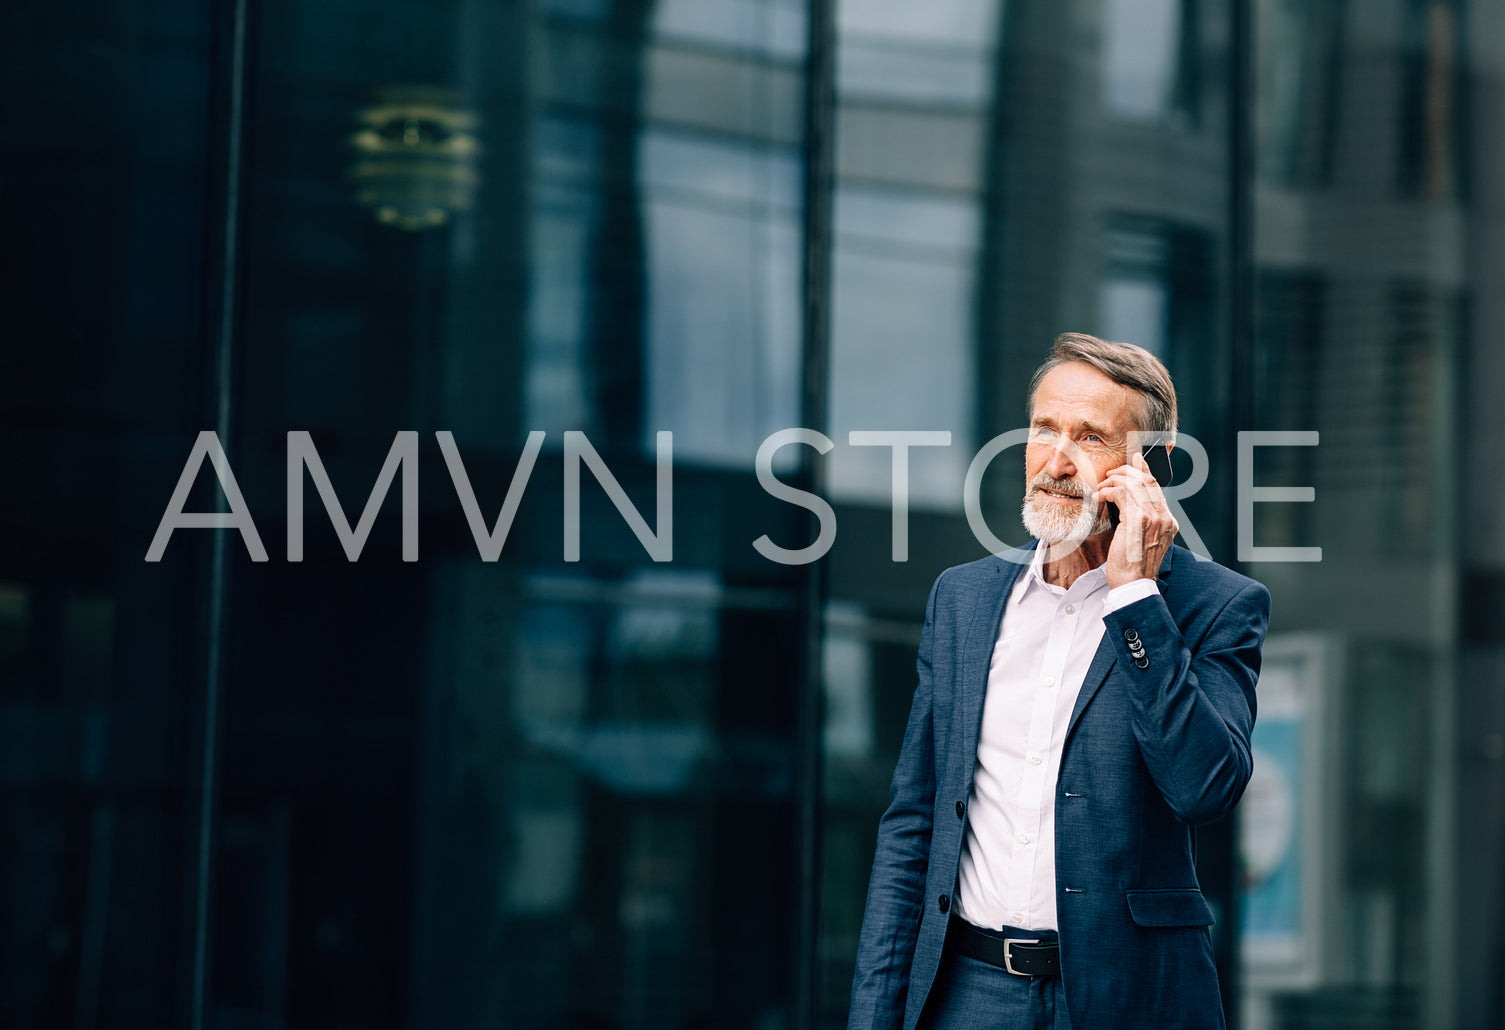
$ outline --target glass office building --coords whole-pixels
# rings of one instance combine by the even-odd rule
[[[32,1028],[841,1028],[875,832],[909,704],[924,598],[941,569],[986,554],[965,505],[967,468],[996,436],[1023,425],[1027,375],[1065,329],[1144,344],[1177,376],[1185,435],[1184,542],[1265,582],[1274,595],[1252,785],[1238,813],[1199,837],[1230,1021],[1244,1028],[1492,1030],[1505,1018],[1505,460],[1505,289],[1505,4],[1480,0],[925,0],[217,0],[22,1],[0,15],[7,130],[0,139],[0,225],[11,256],[0,280],[0,1026]],[[989,532],[1017,544],[1021,453],[992,461],[978,491]],[[907,453],[907,503],[895,505],[896,450],[863,433],[931,432]],[[170,512],[225,513],[233,527],[171,529]]]

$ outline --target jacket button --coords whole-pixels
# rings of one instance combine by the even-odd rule
[[[949,909],[949,898],[944,894],[939,897],[937,902],[940,912],[947,913]]]
[[[1147,668],[1150,663],[1147,657],[1139,657],[1134,659],[1135,666],[1141,669]]]
[[[965,806],[963,802],[959,801],[955,804],[955,809],[958,819],[963,819],[965,812]]]
[[[1134,628],[1129,628],[1124,630],[1123,635],[1124,639],[1131,644],[1139,640],[1139,636]]]

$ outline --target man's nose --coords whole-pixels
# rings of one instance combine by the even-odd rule
[[[1050,452],[1044,470],[1056,479],[1072,478],[1076,473],[1076,468],[1065,447],[1061,445],[1055,445],[1050,448]]]

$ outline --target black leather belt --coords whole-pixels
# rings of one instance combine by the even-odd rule
[[[1059,939],[1028,935],[1018,936],[1016,931],[994,931],[980,928],[954,915],[951,921],[950,944],[957,952],[1001,968],[1012,974],[1023,976],[1055,976],[1060,974]]]

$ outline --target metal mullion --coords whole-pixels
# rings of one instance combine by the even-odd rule
[[[232,0],[225,15],[229,38],[223,57],[228,71],[223,110],[211,104],[211,119],[224,116],[223,129],[215,141],[223,146],[224,193],[212,193],[222,202],[216,213],[219,231],[217,254],[218,290],[212,301],[214,316],[208,382],[210,402],[216,433],[228,456],[231,450],[233,371],[239,296],[239,267],[247,73],[247,42],[250,0]],[[219,738],[226,614],[228,534],[220,530],[212,536],[208,582],[208,606],[203,657],[204,688],[200,727],[201,735],[196,792],[196,814],[192,832],[193,889],[189,1024],[192,1030],[202,1030],[208,1024],[213,860],[219,765]],[[215,491],[215,511],[225,512],[228,506],[221,492]],[[218,60],[211,67],[211,76],[222,67]]]
[[[834,115],[834,0],[809,0],[804,120],[804,223],[801,426],[820,429],[826,426],[829,387]],[[822,689],[821,680],[825,578],[823,561],[804,564],[801,608],[803,643],[801,686],[795,726],[798,773],[796,832],[798,896],[796,910],[793,1026],[798,1030],[811,1030],[817,1023],[821,854]],[[824,465],[810,448],[801,448],[800,477],[812,492],[823,495]],[[813,538],[818,531],[818,520],[812,511],[806,521]]]

